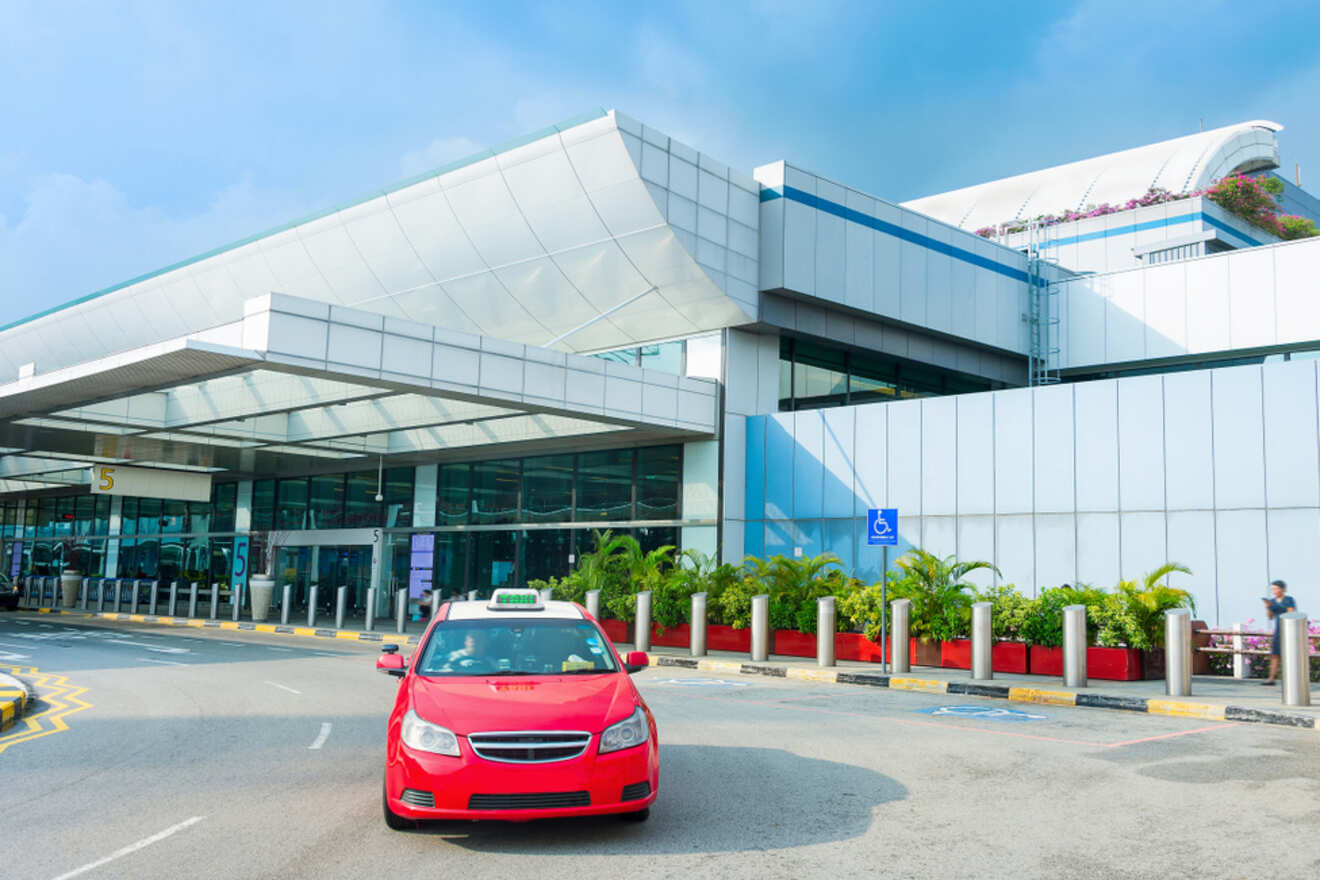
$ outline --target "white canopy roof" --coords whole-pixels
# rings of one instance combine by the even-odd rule
[[[1283,126],[1267,120],[1255,120],[1006,178],[902,203],[907,207],[947,223],[972,230],[1020,219],[1081,209],[1086,205],[1117,204],[1140,196],[1154,186],[1178,193],[1200,189],[1232,172],[1275,168],[1279,165],[1276,134]]]

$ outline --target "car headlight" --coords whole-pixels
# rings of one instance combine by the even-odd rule
[[[646,742],[649,738],[649,727],[645,713],[639,706],[630,717],[609,727],[602,733],[598,753],[602,754],[633,747]]]
[[[413,749],[443,755],[458,757],[460,753],[456,735],[448,729],[420,718],[411,708],[404,716],[401,727],[401,738],[404,744]]]

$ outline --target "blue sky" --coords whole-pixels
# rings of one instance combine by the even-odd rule
[[[1281,155],[1288,173],[1300,161],[1304,186],[1320,194],[1320,6],[1310,3],[1261,5],[1244,20],[1240,4],[1126,2],[978,3],[712,2],[626,4],[512,3],[70,3],[0,1],[0,324],[309,213],[589,109],[615,107],[745,171],[780,158],[896,201],[1154,141],[1256,117],[1282,122]]]

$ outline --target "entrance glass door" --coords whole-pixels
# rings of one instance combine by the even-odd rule
[[[333,614],[337,589],[342,586],[347,588],[347,612],[356,615],[364,614],[367,592],[370,586],[372,555],[372,547],[367,545],[318,546],[318,575],[320,602],[322,608]]]

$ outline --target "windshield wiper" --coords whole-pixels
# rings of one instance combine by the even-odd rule
[[[615,670],[592,668],[590,669],[581,669],[567,670],[551,674],[564,675],[595,674],[606,674]]]
[[[481,677],[492,676],[506,676],[525,675],[529,676],[547,674],[528,670],[496,670],[491,672],[479,673],[471,673],[472,675]]]

